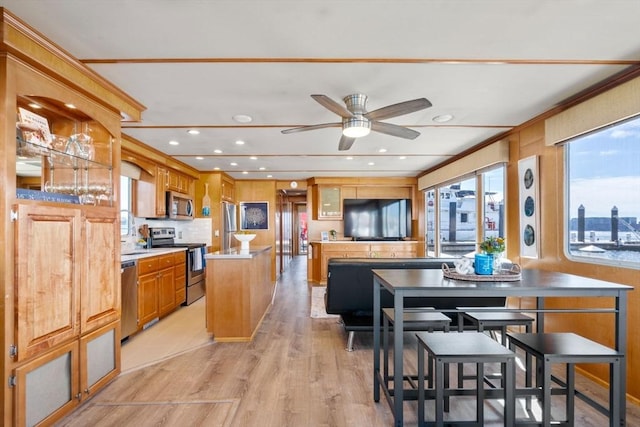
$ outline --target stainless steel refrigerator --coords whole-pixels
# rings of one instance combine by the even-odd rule
[[[233,236],[237,229],[236,205],[232,203],[226,202],[222,202],[222,250],[228,250],[234,245]]]

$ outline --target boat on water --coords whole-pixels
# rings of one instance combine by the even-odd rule
[[[427,219],[427,231],[428,239],[431,243],[435,237],[435,210],[439,208],[440,226],[439,239],[444,242],[457,242],[466,243],[471,242],[475,243],[476,239],[477,220],[479,213],[475,191],[460,189],[458,185],[454,185],[439,190],[439,204],[435,199],[435,191],[428,191],[426,203]],[[504,236],[504,198],[502,193],[487,191],[484,195],[484,209],[484,237],[493,237]]]

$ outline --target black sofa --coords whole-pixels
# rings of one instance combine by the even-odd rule
[[[348,339],[347,350],[352,351],[354,334],[358,331],[373,331],[373,269],[441,269],[443,262],[453,268],[453,258],[333,258],[328,260],[328,275],[325,299],[325,306],[327,313],[340,315],[345,329],[349,334]],[[405,307],[432,307],[442,311],[452,319],[452,325],[457,325],[457,316],[455,312],[446,313],[446,309],[454,309],[461,306],[466,307],[505,307],[506,297],[472,297],[456,298],[436,297],[426,298],[410,298],[405,301]],[[393,308],[393,296],[387,292],[381,292],[381,308]]]

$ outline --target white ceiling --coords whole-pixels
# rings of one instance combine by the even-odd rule
[[[243,0],[0,0],[0,4],[146,106],[141,123],[123,123],[123,132],[199,170],[210,171],[219,168],[237,179],[299,180],[327,176],[358,177],[415,176],[457,154],[553,108],[567,98],[640,62],[640,1],[632,0],[413,0]],[[338,152],[339,127],[286,135],[280,131],[291,127],[339,121],[339,117],[311,99],[310,94],[324,94],[337,101],[352,92],[369,95],[368,110],[424,96],[432,102],[432,108],[383,121],[413,128],[422,134],[412,141],[375,133],[356,141],[350,151]],[[232,116],[245,113],[254,119],[249,125],[235,122]],[[442,125],[433,121],[433,116],[452,113],[454,119]],[[201,131],[196,137],[186,133],[191,127]],[[169,140],[179,140],[179,146],[168,145]],[[236,140],[246,141],[244,146],[235,145]]]

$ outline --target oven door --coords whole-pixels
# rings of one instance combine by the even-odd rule
[[[189,285],[205,280],[205,263],[203,251],[202,247],[188,249],[188,257],[187,270],[188,281]]]

